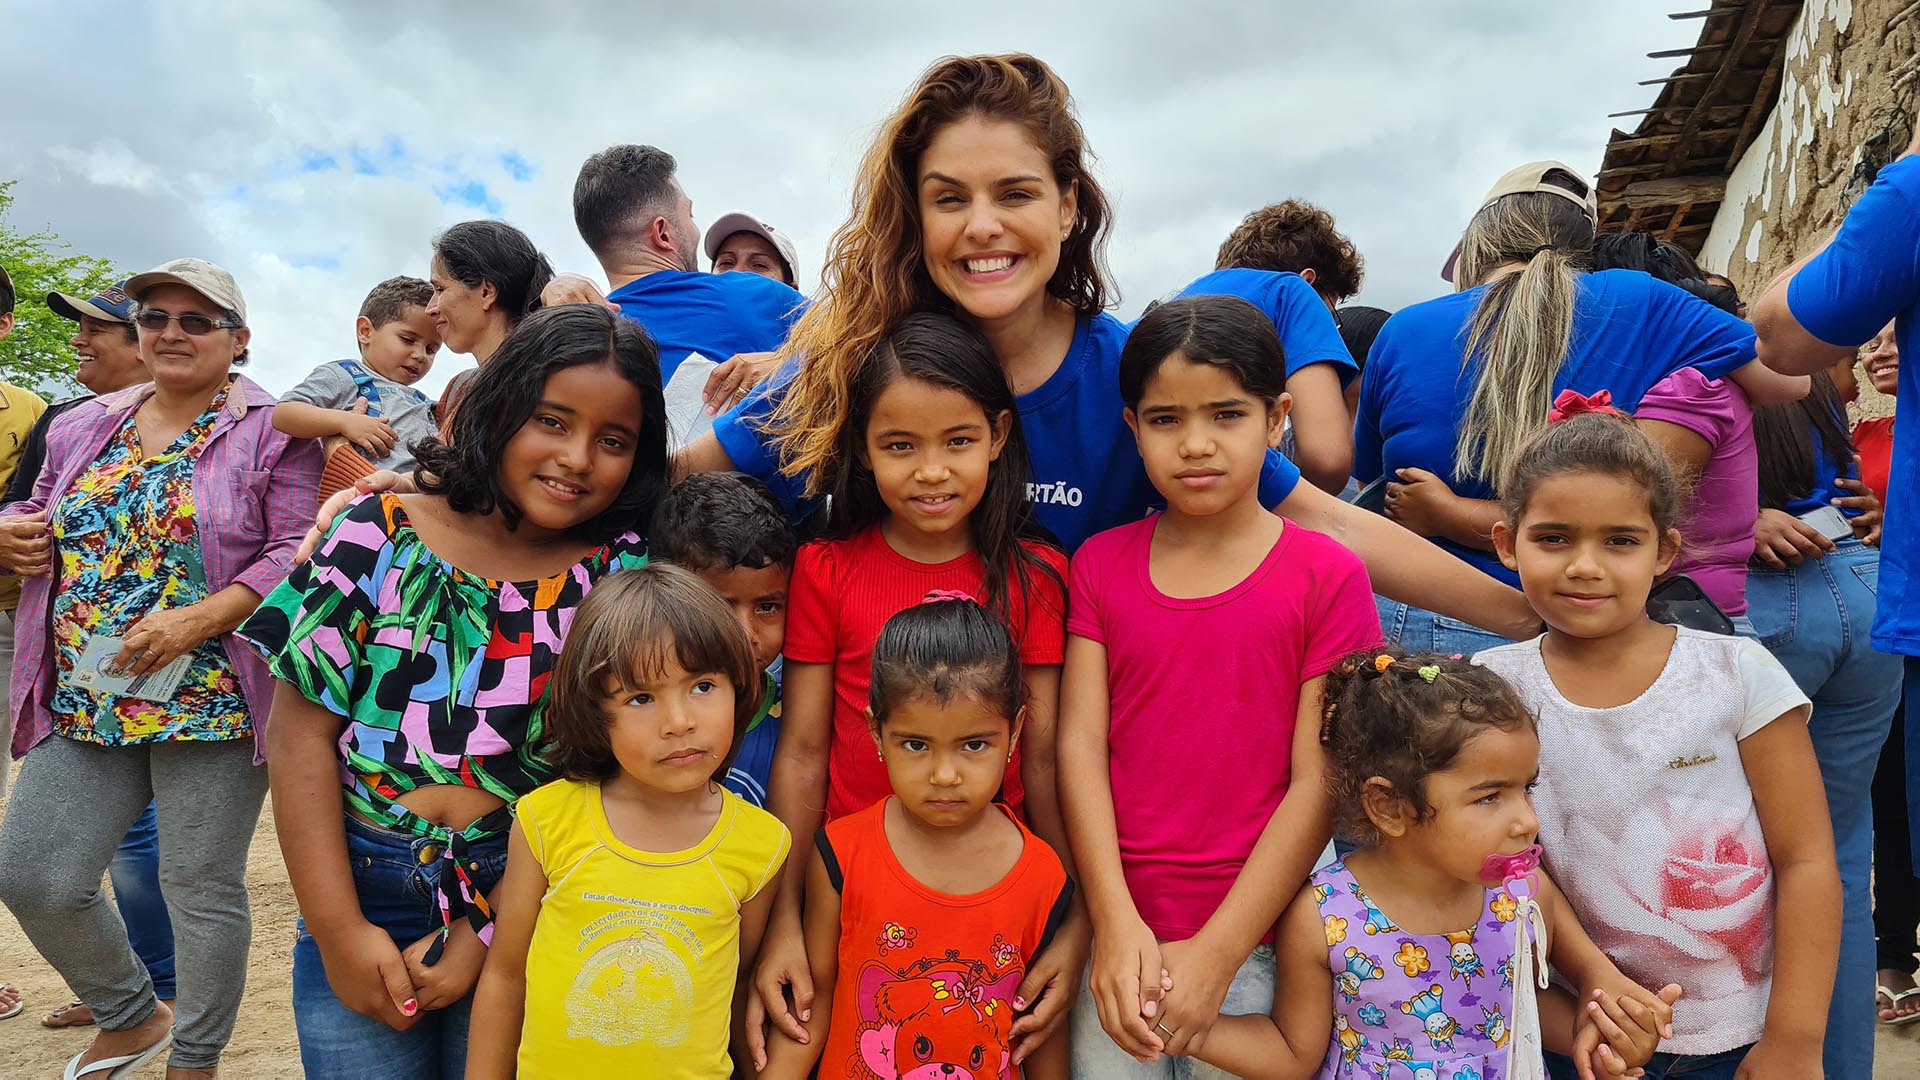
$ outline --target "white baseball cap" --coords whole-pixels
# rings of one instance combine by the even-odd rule
[[[176,284],[194,290],[216,305],[234,312],[242,325],[246,323],[245,302],[230,271],[208,261],[195,258],[180,258],[128,279],[125,285],[126,292],[137,300],[154,287],[164,284]]]
[[[709,260],[714,259],[727,238],[735,234],[744,232],[762,237],[773,245],[784,263],[787,275],[796,286],[798,281],[796,250],[791,240],[783,233],[749,213],[736,211],[722,216],[713,223],[705,234],[704,249]]]
[[[1564,163],[1553,160],[1542,160],[1520,165],[1498,179],[1475,211],[1476,215],[1501,199],[1516,194],[1542,193],[1558,196],[1578,206],[1591,222],[1598,222],[1597,192],[1581,173]],[[1442,280],[1452,282],[1462,243],[1456,243],[1441,271]],[[1547,178],[1551,173],[1563,173],[1579,185],[1578,192]]]

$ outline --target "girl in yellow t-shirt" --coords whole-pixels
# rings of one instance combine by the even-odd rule
[[[567,778],[533,791],[519,801],[506,870],[494,897],[497,930],[473,1002],[467,1077],[558,1076],[644,1076],[658,1080],[720,1080],[730,1076],[729,1029],[739,970],[755,954],[791,838],[779,820],[726,791],[720,782],[760,699],[747,639],[723,600],[694,574],[654,564],[610,576],[580,605],[555,671],[549,718],[553,762]]]

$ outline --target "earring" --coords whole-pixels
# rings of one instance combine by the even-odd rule
[[[878,760],[884,761],[884,751],[876,747],[876,756]]]

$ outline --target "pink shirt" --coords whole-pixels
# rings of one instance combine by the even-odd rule
[[[1292,745],[1300,687],[1329,671],[1343,655],[1380,644],[1381,633],[1368,577],[1359,558],[1331,539],[1290,522],[1259,568],[1236,586],[1216,596],[1179,600],[1153,586],[1147,562],[1158,515],[1095,535],[1072,557],[1068,632],[1104,645],[1107,651],[1110,698],[1110,767],[1120,852],[1130,893],[1143,921],[1161,939],[1186,939],[1199,930],[1222,902],[1289,786]]]
[[[1712,446],[1711,456],[1698,478],[1691,503],[1679,526],[1685,545],[1672,570],[1693,577],[1707,595],[1729,616],[1746,613],[1745,587],[1759,500],[1757,455],[1752,428],[1752,409],[1744,392],[1730,380],[1709,380],[1696,369],[1682,368],[1655,386],[1641,399],[1634,417],[1670,423],[1694,432]]]

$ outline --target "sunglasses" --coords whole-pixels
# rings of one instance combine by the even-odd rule
[[[139,327],[156,332],[164,331],[170,322],[177,322],[183,332],[191,336],[204,336],[218,329],[238,329],[244,325],[237,320],[228,318],[218,319],[192,312],[176,315],[154,309],[142,309],[134,315],[133,320]]]

